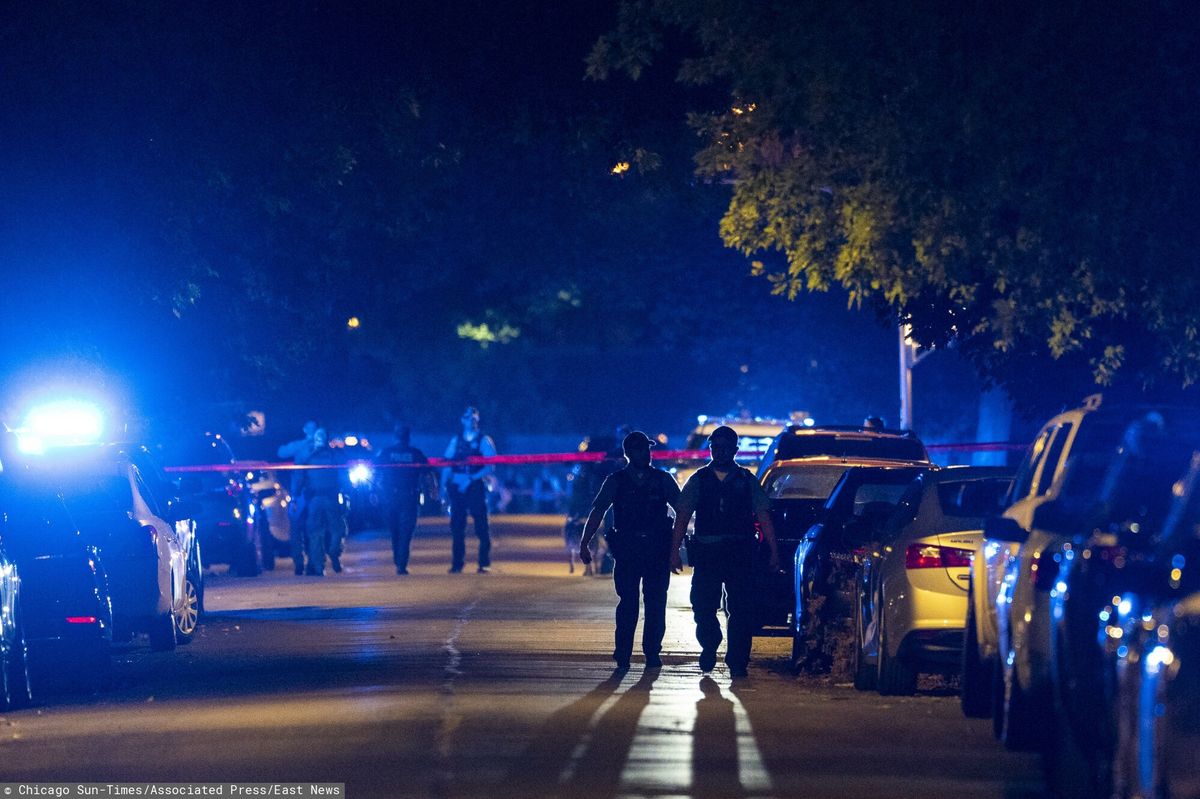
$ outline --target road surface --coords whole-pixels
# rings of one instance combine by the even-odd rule
[[[408,577],[395,576],[385,535],[370,531],[349,539],[343,574],[295,578],[285,558],[277,570],[249,580],[209,574],[206,617],[195,642],[172,653],[152,653],[143,644],[119,651],[114,689],[96,696],[63,696],[0,717],[0,781],[83,782],[345,782],[348,797],[694,797],[702,799],[765,797],[998,797],[1033,799],[1043,790],[1034,758],[1006,753],[992,740],[988,722],[965,719],[947,690],[889,699],[785,671],[786,640],[757,638],[750,680],[734,688],[722,663],[710,678],[701,679],[687,601],[688,577],[673,577],[662,671],[645,673],[638,660],[626,675],[613,677],[611,654],[613,594],[610,578],[568,576],[558,517],[498,517],[493,573],[447,575],[449,543],[443,519],[422,520]]]

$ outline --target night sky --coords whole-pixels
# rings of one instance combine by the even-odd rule
[[[772,296],[741,255],[723,249],[716,227],[729,193],[694,177],[686,109],[722,103],[721,96],[679,86],[670,68],[653,69],[640,81],[585,81],[583,58],[617,17],[612,3],[41,3],[6,16],[1,31],[0,265],[5,285],[0,334],[5,414],[13,415],[28,392],[50,381],[99,386],[155,432],[225,427],[242,412],[263,409],[278,436],[309,415],[346,429],[381,429],[396,417],[428,430],[450,430],[463,404],[478,404],[494,432],[584,434],[624,423],[682,433],[697,413],[810,411],[822,422],[858,422],[867,412],[897,417],[895,334],[869,310],[848,311],[843,294],[804,295],[793,304]],[[918,375],[918,424],[935,437],[971,434],[976,381],[949,356]],[[520,332],[485,346],[460,334],[463,325]],[[629,173],[610,173],[620,161],[633,161]]]

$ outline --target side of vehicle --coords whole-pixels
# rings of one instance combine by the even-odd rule
[[[209,433],[195,440],[189,440],[164,452],[159,456],[179,470],[170,482],[171,488],[158,491],[164,495],[168,491],[185,501],[195,522],[196,532],[205,563],[229,564],[233,572],[242,576],[255,576],[261,572],[259,553],[261,532],[256,526],[256,518],[261,509],[249,484],[253,479],[234,469],[235,455],[224,437]],[[146,469],[147,465],[139,459],[139,468]]]
[[[1200,796],[1200,767],[1195,756],[1200,749],[1200,592],[1194,592],[1181,598],[1153,604],[1135,616],[1127,612],[1114,629],[1122,631],[1121,644],[1110,646],[1116,658],[1116,724],[1117,743],[1112,772],[1112,795],[1124,799],[1164,799]]]
[[[1057,415],[1042,427],[1017,472],[1003,517],[988,520],[972,567],[971,625],[965,642],[974,644],[976,654],[964,654],[964,686],[963,707],[970,715],[978,715],[981,705],[989,705],[996,733],[1010,749],[1035,749],[1049,716],[1048,625],[1048,592],[1044,584],[1047,569],[1038,574],[1043,556],[1052,555],[1064,540],[1048,532],[1034,529],[1033,519],[1036,509],[1054,497],[1054,490],[1084,419],[1100,407],[1098,398],[1091,399],[1081,407]],[[984,674],[990,674],[990,703],[981,702],[979,695]]]
[[[954,467],[920,474],[908,488],[887,523],[880,540],[871,543],[863,559],[855,620],[856,644],[855,683],[861,690],[876,686],[883,694],[905,694],[914,692],[918,673],[949,673],[959,669],[967,609],[971,555],[981,537],[984,518],[998,510],[1011,482],[1011,471],[1001,467]]]
[[[202,602],[202,567],[194,520],[185,514],[186,502],[160,502],[150,489],[140,470],[123,448],[109,447],[89,458],[63,465],[64,495],[68,507],[87,540],[99,550],[108,572],[112,597],[115,637],[125,640],[137,633],[148,633],[153,649],[172,649],[177,642],[188,643],[194,636]]]
[[[0,537],[0,711],[18,707],[30,701],[32,696],[23,611],[20,594],[21,580],[16,564],[6,554],[2,534]]]
[[[887,466],[854,467],[847,470],[828,499],[820,520],[809,528],[794,552],[794,600],[792,661],[794,665],[814,672],[829,668],[834,656],[835,629],[853,620],[857,596],[860,566],[868,542],[875,540],[908,486],[926,467],[894,465]]]
[[[7,481],[0,485],[0,535],[8,558],[20,576],[18,617],[27,654],[28,670],[35,695],[61,687],[98,688],[106,683],[111,663],[112,614],[108,580],[98,551],[85,542],[58,495],[42,486],[33,484],[15,486]]]

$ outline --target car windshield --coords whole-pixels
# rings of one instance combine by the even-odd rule
[[[777,460],[817,456],[826,456],[848,458],[870,458],[886,460],[923,461],[928,459],[924,446],[919,440],[896,437],[860,437],[814,434],[787,435],[780,438],[776,454]]]
[[[821,464],[819,465],[799,465],[773,471],[767,479],[765,489],[769,499],[813,499],[825,501],[847,468],[841,464]]]
[[[958,517],[985,517],[999,513],[1003,508],[1003,501],[1009,489],[1011,477],[945,481],[937,485],[938,498],[943,514]]]
[[[127,478],[119,475],[76,475],[64,484],[64,498],[70,511],[81,524],[98,517],[103,518],[118,514],[129,516],[132,506],[132,492]]]

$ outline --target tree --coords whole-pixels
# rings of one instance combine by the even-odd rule
[[[589,75],[600,80],[617,71],[637,80],[662,53],[681,56],[678,81],[726,88],[725,107],[695,111],[689,120],[703,142],[695,157],[698,175],[731,185],[732,195],[719,227],[725,244],[745,254],[778,295],[845,287],[853,302],[874,304],[885,314],[911,325],[921,345],[955,344],[986,376],[1025,398],[1050,361],[1067,385],[1081,377],[1115,389],[1178,388],[1200,380],[1200,350],[1194,312],[1200,297],[1195,187],[1200,165],[1200,104],[1193,102],[1200,79],[1200,15],[1172,0],[1129,5],[1071,2],[1048,4],[945,0],[906,3],[727,0],[625,0],[616,30],[598,39],[589,57]]]

